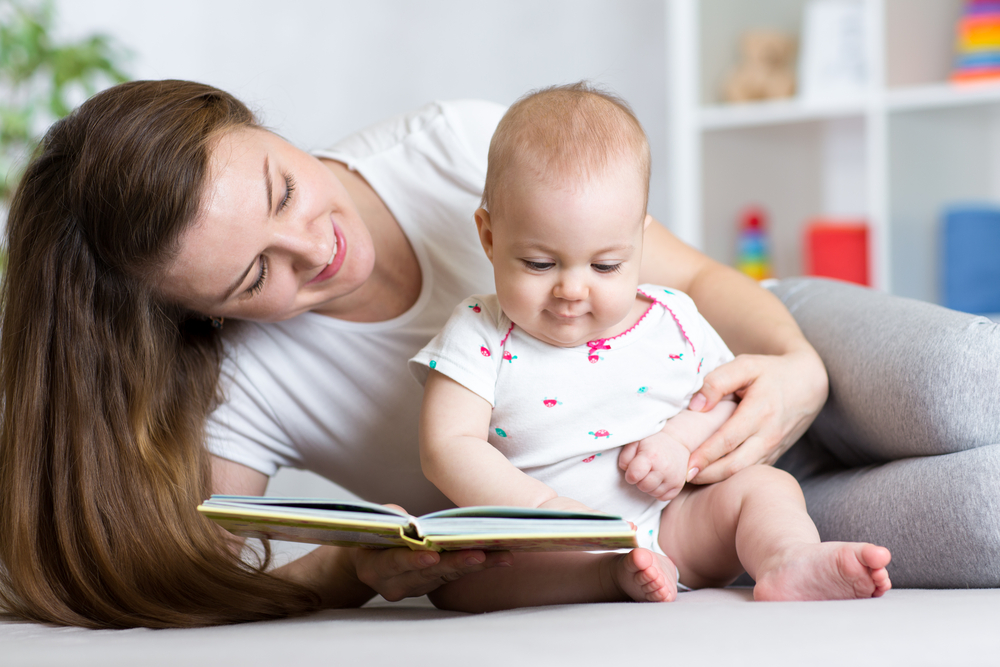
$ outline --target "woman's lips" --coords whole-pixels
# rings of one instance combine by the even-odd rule
[[[346,241],[342,233],[337,225],[333,223],[333,228],[335,239],[334,253],[326,267],[306,284],[309,285],[324,281],[334,276],[339,270],[343,263],[346,256]]]

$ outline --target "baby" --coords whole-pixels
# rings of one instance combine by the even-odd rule
[[[736,402],[727,399],[706,414],[686,409],[706,373],[733,358],[723,341],[697,311],[692,300],[674,289],[639,283],[644,232],[652,219],[646,213],[650,163],[648,142],[639,122],[623,101],[581,83],[531,93],[510,107],[493,136],[482,207],[474,214],[482,245],[494,268],[497,294],[475,296],[460,305],[444,328],[409,364],[426,388],[419,435],[422,466],[427,477],[458,505],[501,505],[614,513],[635,522],[641,548],[625,554],[528,557],[525,569],[501,586],[460,582],[464,594],[506,597],[494,607],[582,601],[580,591],[566,592],[576,576],[610,576],[618,589],[637,601],[667,601],[675,598],[678,584],[692,588],[727,585],[745,570],[755,579],[755,599],[837,599],[882,596],[890,587],[887,548],[861,543],[822,543],[793,477],[769,466],[752,466],[715,485],[686,487],[689,454],[732,414]],[[557,571],[559,584],[544,575],[546,568]],[[592,558],[605,558],[605,568],[595,568]]]

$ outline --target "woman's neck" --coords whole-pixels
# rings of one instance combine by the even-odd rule
[[[374,322],[385,321],[400,316],[415,304],[421,292],[422,278],[420,266],[413,249],[398,222],[375,191],[362,176],[338,162],[324,161],[342,183],[353,201],[371,236],[375,255],[374,268],[365,283],[353,293],[338,300],[343,309],[332,315],[338,319],[360,322]]]

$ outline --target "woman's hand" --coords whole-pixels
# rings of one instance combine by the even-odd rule
[[[299,583],[313,590],[319,597],[323,608],[359,607],[378,594],[391,601],[423,595],[443,585],[469,574],[493,567],[509,566],[513,559],[509,552],[460,551],[444,553],[410,551],[406,548],[374,549],[320,546],[307,554],[272,571],[274,575]]]
[[[719,430],[692,452],[688,467],[699,470],[692,483],[707,484],[723,480],[740,470],[756,463],[772,464],[800,438],[825,403],[828,392],[828,380],[824,366],[812,348],[778,356],[745,354],[709,373],[700,392],[692,399],[689,409],[703,412],[712,409],[721,398],[733,392],[741,399],[735,412]]]
[[[406,548],[376,549],[321,546],[272,572],[277,576],[294,581],[314,590],[320,597],[322,606],[327,608],[359,607],[377,594],[391,601],[424,595],[443,585],[475,572],[494,567],[511,566],[513,556],[507,551],[489,552],[475,550],[440,553],[425,551],[412,551]],[[391,508],[404,511],[399,505],[387,504]]]
[[[509,552],[464,551],[439,553],[431,552],[416,552],[405,549],[354,549],[354,560],[355,572],[358,580],[387,600],[396,601],[404,598],[424,595],[447,583],[454,581],[466,575],[494,567],[510,566],[513,558]]]

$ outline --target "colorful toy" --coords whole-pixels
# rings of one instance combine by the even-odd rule
[[[949,207],[943,215],[941,252],[942,304],[948,308],[978,314],[1000,314],[1000,233],[1000,208],[988,205],[966,205]]]
[[[965,83],[996,79],[1000,78],[1000,3],[996,0],[968,0],[958,25],[956,49],[958,57],[951,79],[954,83]]]
[[[766,216],[762,208],[747,208],[741,216],[739,233],[737,245],[737,269],[748,276],[756,280],[761,280],[771,277],[771,266]]]
[[[804,255],[806,275],[832,278],[868,286],[870,283],[868,265],[868,225],[861,221],[834,221],[814,220],[806,226]]]

